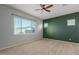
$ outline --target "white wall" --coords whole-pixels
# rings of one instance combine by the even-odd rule
[[[26,14],[20,11],[13,9],[9,7],[3,6],[5,5],[0,5],[0,48],[5,48],[15,46],[15,44],[23,43],[27,43],[32,41],[42,39],[42,27],[40,26],[42,23],[42,21],[41,20]],[[37,27],[36,32],[32,34],[20,35],[14,35],[14,20],[12,15],[10,14],[13,13],[21,16],[23,16],[27,18],[36,20],[37,22]]]

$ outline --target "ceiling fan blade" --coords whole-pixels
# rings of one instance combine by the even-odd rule
[[[43,5],[41,4],[40,5],[43,9]]]
[[[45,4],[40,4],[40,5],[43,9],[45,6]]]
[[[43,10],[41,9],[34,9],[37,10]]]
[[[50,5],[46,7],[46,9],[52,7],[54,5]]]
[[[45,11],[50,12],[52,11],[48,10],[44,9],[46,10]]]
[[[45,7],[45,4],[43,4],[43,7]]]

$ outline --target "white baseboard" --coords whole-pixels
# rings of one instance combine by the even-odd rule
[[[30,43],[34,41],[41,40],[39,39],[35,39],[37,40],[32,40],[28,42],[26,42],[16,43],[10,46],[4,47],[5,48],[0,48],[0,51],[6,49],[14,47],[21,45]]]

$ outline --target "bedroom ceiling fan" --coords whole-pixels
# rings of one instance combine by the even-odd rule
[[[41,9],[37,9],[35,10],[40,10],[48,12],[51,12],[51,10],[48,10],[52,7],[54,6],[51,4],[40,4]]]

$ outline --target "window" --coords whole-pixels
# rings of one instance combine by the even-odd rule
[[[48,23],[44,23],[44,27],[47,28],[48,27]]]
[[[25,19],[20,17],[15,16],[14,19],[14,34],[22,34],[31,33],[35,32],[36,26],[36,21],[30,20]]]
[[[75,26],[75,19],[70,19],[68,20],[67,21],[67,26]]]

